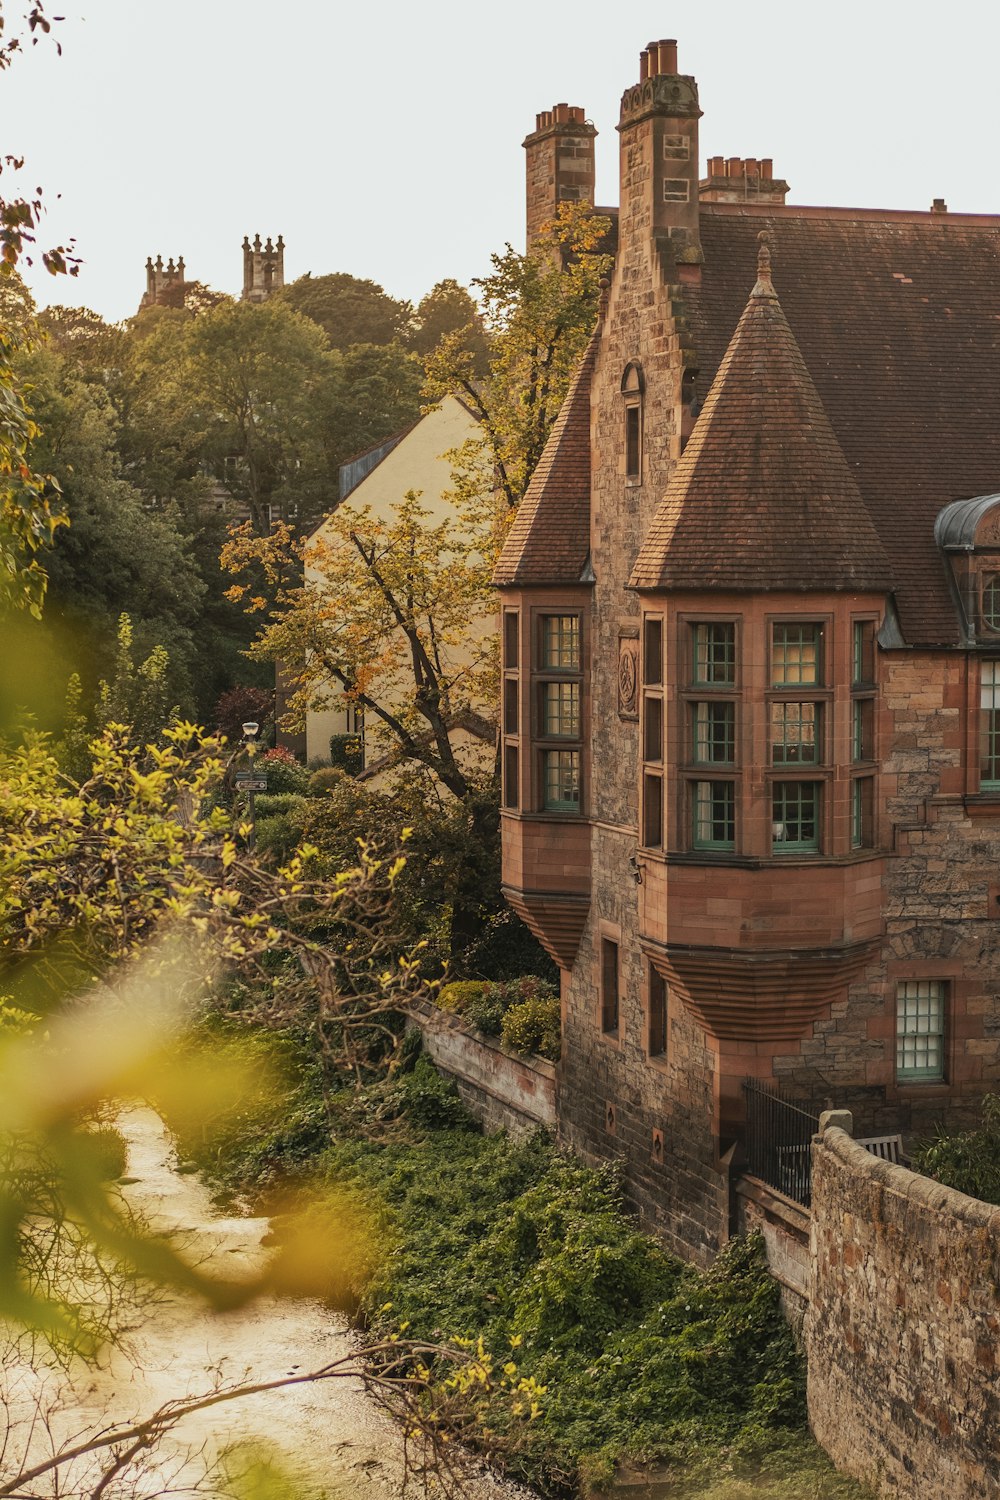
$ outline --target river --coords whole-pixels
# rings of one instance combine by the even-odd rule
[[[167,1401],[205,1393],[218,1381],[270,1381],[326,1365],[352,1350],[344,1322],[320,1303],[288,1298],[266,1297],[235,1313],[216,1315],[185,1298],[163,1293],[142,1308],[124,1342],[97,1366],[43,1370],[25,1360],[7,1365],[0,1409],[8,1416],[8,1440],[0,1449],[0,1472],[10,1475],[26,1451],[37,1462],[50,1448],[77,1440],[79,1435],[150,1414]],[[231,1493],[228,1486],[203,1474],[229,1445],[262,1440],[277,1446],[303,1475],[295,1496],[313,1490],[332,1500],[386,1500],[399,1494],[403,1470],[400,1432],[355,1379],[349,1377],[264,1392],[185,1417],[118,1487],[104,1493],[141,1497],[192,1492],[213,1496]],[[189,1256],[220,1273],[252,1274],[267,1254],[260,1244],[268,1229],[267,1219],[220,1216],[198,1176],[179,1173],[172,1139],[157,1114],[137,1104],[124,1109],[118,1122],[129,1148],[126,1195],[154,1232],[170,1234]],[[30,1494],[71,1496],[91,1492],[94,1472],[92,1458],[79,1460],[55,1487],[31,1486]],[[474,1481],[474,1500],[531,1500],[527,1493],[485,1474]]]

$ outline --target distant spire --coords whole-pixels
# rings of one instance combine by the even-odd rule
[[[757,280],[751,292],[751,297],[762,297],[776,298],[776,294],[771,277],[771,243],[769,231],[764,229],[757,235],[759,247],[757,258]]]

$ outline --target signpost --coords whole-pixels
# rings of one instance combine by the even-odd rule
[[[249,793],[263,793],[267,791],[267,775],[246,771],[239,771],[234,773],[233,780],[236,787]]]

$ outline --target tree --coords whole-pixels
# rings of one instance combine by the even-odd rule
[[[610,227],[608,219],[593,215],[589,205],[561,205],[557,219],[527,255],[516,252],[510,245],[492,259],[493,273],[474,282],[482,297],[491,351],[490,373],[484,382],[477,374],[475,353],[460,330],[448,333],[428,360],[425,394],[434,400],[457,391],[478,415],[499,486],[510,508],[519,504],[542,453],[575,369],[596,323],[601,280],[608,272],[613,259],[599,248]]]
[[[324,435],[330,475],[336,479],[341,464],[351,457],[416,421],[420,413],[422,370],[418,359],[399,345],[360,344],[333,355],[334,377],[328,396],[324,416]],[[335,489],[325,508],[336,501]]]
[[[331,348],[345,350],[356,344],[387,345],[405,339],[412,313],[409,303],[392,298],[374,281],[355,277],[345,272],[316,276],[307,274],[276,292],[271,300],[285,304],[318,324],[326,334]]]
[[[171,655],[170,701],[188,701],[198,652],[195,630],[206,592],[175,508],[148,510],[136,488],[123,478],[117,450],[118,421],[102,384],[82,378],[72,355],[44,347],[20,359],[17,365],[39,424],[31,450],[32,461],[54,477],[69,524],[57,534],[48,559],[49,591],[48,624],[67,633],[73,658],[90,690],[101,672],[109,670],[120,614],[130,614],[140,648],[145,655],[158,645]]]
[[[38,553],[50,544],[62,518],[53,503],[54,487],[31,469],[29,447],[37,431],[14,370],[15,358],[26,342],[25,331],[7,324],[0,328],[0,608],[26,609],[39,616],[47,578]],[[31,265],[42,208],[42,192],[38,188],[31,196],[12,199],[0,196],[0,281],[8,281],[21,259]],[[27,32],[11,28],[0,42],[0,73],[10,66],[28,38],[32,46],[52,31],[42,3],[33,3],[23,17]],[[42,252],[42,261],[52,274],[76,274],[77,264],[68,247],[62,245]],[[0,159],[0,170],[19,171],[24,164],[21,159],[8,155]],[[0,9],[0,33],[6,19]]]
[[[461,335],[464,347],[473,354],[472,369],[477,379],[482,380],[488,374],[489,348],[480,310],[469,292],[452,278],[437,283],[421,300],[417,306],[410,341],[411,347],[424,358],[432,354],[447,335]]]
[[[426,768],[454,797],[467,797],[471,782],[452,735],[460,727],[493,746],[495,726],[481,708],[495,697],[496,649],[491,622],[493,602],[485,559],[492,553],[494,516],[489,498],[437,520],[412,490],[392,507],[389,520],[348,504],[333,512],[308,544],[308,583],[296,582],[304,549],[287,527],[277,527],[268,538],[256,538],[248,526],[233,534],[222,555],[223,567],[241,579],[228,591],[254,614],[266,611],[273,592],[273,607],[250,653],[256,658],[297,664],[292,711],[299,713],[344,699],[363,709],[373,725],[379,726],[386,767],[412,761]],[[262,568],[270,587],[267,594],[254,594],[245,574]]]

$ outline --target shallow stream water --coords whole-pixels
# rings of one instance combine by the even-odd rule
[[[26,1361],[7,1367],[2,1404],[8,1419],[8,1441],[0,1456],[0,1472],[12,1473],[26,1448],[36,1460],[77,1435],[150,1414],[167,1401],[207,1393],[218,1380],[268,1381],[323,1366],[352,1351],[344,1322],[318,1302],[266,1297],[235,1313],[217,1315],[184,1298],[165,1293],[143,1309],[122,1350],[116,1350],[97,1368],[40,1371]],[[366,1394],[358,1380],[348,1378],[260,1393],[186,1418],[143,1460],[130,1493],[138,1497],[189,1493],[219,1453],[234,1443],[262,1440],[276,1445],[299,1469],[310,1488],[336,1500],[382,1500],[400,1493],[402,1442],[395,1425]],[[268,1252],[260,1244],[268,1229],[267,1219],[220,1216],[198,1176],[179,1173],[172,1138],[153,1110],[137,1105],[124,1110],[118,1122],[129,1144],[126,1195],[154,1232],[171,1234],[190,1257],[222,1274],[252,1274]],[[474,1500],[530,1500],[526,1493],[486,1475],[475,1482]],[[32,1487],[31,1494],[83,1494],[88,1460],[80,1462],[55,1490]],[[225,1494],[224,1486],[210,1482],[200,1494]]]

